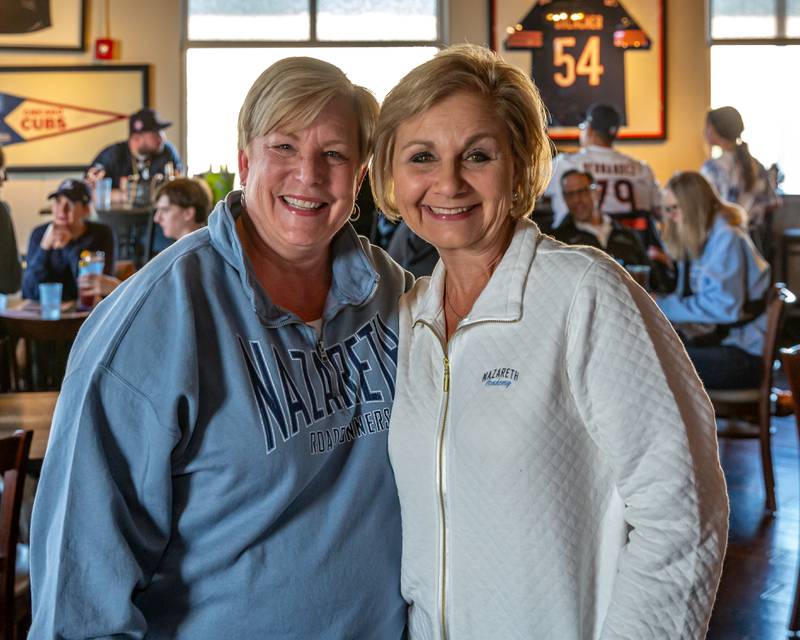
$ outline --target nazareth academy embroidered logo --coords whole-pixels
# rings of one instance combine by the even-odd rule
[[[496,386],[506,388],[510,387],[515,382],[519,379],[519,374],[518,370],[511,368],[497,368],[483,372],[482,380],[483,386]]]

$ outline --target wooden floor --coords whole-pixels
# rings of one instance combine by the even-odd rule
[[[798,550],[800,539],[800,483],[797,433],[794,416],[772,419],[775,430],[773,454],[776,470],[778,512],[775,517],[765,515],[763,487],[757,441],[720,439],[720,456],[727,480],[731,509],[729,544],[719,591],[707,638],[714,640],[777,640],[792,637],[787,630],[798,568]]]

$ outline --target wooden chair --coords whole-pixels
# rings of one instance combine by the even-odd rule
[[[62,381],[70,348],[86,316],[63,317],[58,320],[46,320],[39,318],[1,316],[0,315],[0,335],[9,338],[5,351],[6,362],[1,365],[11,371],[11,385],[17,391],[58,390]],[[19,340],[23,340],[24,362],[17,362],[16,345]]]
[[[707,390],[717,416],[730,419],[757,420],[757,429],[753,431],[734,429],[718,431],[719,437],[744,438],[758,438],[759,442],[765,488],[765,502],[767,510],[774,513],[777,509],[771,447],[771,397],[773,378],[773,366],[777,353],[777,342],[782,324],[785,305],[794,303],[796,298],[782,283],[775,283],[768,294],[766,311],[767,317],[767,326],[762,357],[761,385],[756,388],[729,390]]]
[[[800,434],[800,345],[796,345],[792,347],[780,350],[780,355],[784,370],[788,380],[794,403],[794,412],[799,436]],[[796,633],[800,630],[800,574],[798,574],[795,589],[795,593],[789,626],[789,630]]]
[[[19,520],[32,435],[32,431],[17,431],[11,436],[0,438],[0,473],[3,479],[3,490],[0,507],[0,640],[22,640],[30,623],[31,614],[30,593],[30,583],[27,575],[17,576],[15,571],[19,526]]]

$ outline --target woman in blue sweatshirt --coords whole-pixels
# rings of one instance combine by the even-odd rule
[[[770,283],[770,267],[755,248],[746,230],[746,214],[739,206],[723,201],[700,173],[688,171],[677,174],[668,182],[662,203],[666,220],[663,238],[669,252],[678,264],[678,286],[673,294],[657,298],[658,305],[670,321],[677,325],[685,340],[688,353],[706,387],[713,389],[755,388],[760,382],[761,362],[766,326],[766,314],[748,318],[747,309],[765,297]]]
[[[387,452],[388,423],[395,389],[399,297],[410,285],[410,276],[355,233],[348,220],[369,159],[378,107],[374,98],[332,65],[309,58],[287,58],[266,69],[251,88],[239,113],[239,172],[242,188],[218,203],[206,227],[168,248],[98,305],[84,325],[74,346],[55,416],[33,515],[31,557],[34,638],[318,638],[401,639],[407,612],[399,590],[401,514]]]

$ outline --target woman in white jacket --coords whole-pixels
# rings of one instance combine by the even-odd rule
[[[592,249],[567,247],[544,235],[527,218],[548,179],[550,153],[543,104],[528,77],[486,49],[465,45],[449,48],[408,74],[386,97],[380,117],[371,177],[376,201],[387,215],[403,218],[412,230],[436,247],[442,257],[430,279],[421,279],[402,302],[396,394],[390,433],[390,454],[398,484],[403,520],[402,592],[408,603],[411,639],[538,639],[571,640],[625,638],[703,638],[719,579],[727,532],[727,499],[718,457],[713,412],[677,336],[647,294],[612,261]]]

